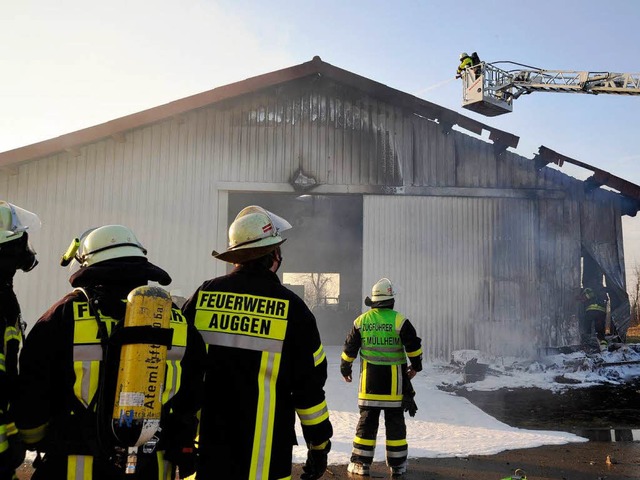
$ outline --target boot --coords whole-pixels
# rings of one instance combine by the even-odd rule
[[[407,463],[406,461],[400,465],[396,466],[391,466],[390,469],[392,476],[400,476],[407,472]]]
[[[369,476],[370,474],[370,465],[354,462],[350,462],[347,468],[348,472],[356,475]]]

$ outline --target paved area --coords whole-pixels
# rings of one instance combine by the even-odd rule
[[[588,442],[586,443],[539,447],[531,449],[515,450],[489,456],[473,456],[465,458],[411,459],[408,473],[401,478],[408,480],[500,480],[511,475],[518,467],[526,472],[527,480],[607,480],[640,479],[640,442]],[[352,476],[346,472],[346,465],[340,466],[331,465],[322,480],[362,479],[367,477]],[[370,478],[391,478],[385,464],[374,464]],[[301,471],[300,466],[295,465],[293,478],[297,480]]]

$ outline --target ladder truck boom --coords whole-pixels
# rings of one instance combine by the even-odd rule
[[[496,62],[491,64],[483,62],[467,69],[463,72],[463,107],[486,116],[495,116],[511,112],[513,108],[513,101],[522,95],[537,92],[547,92],[596,94],[640,95],[640,73],[623,73],[553,70],[526,68],[507,71],[498,67],[495,63],[512,63],[510,62]]]

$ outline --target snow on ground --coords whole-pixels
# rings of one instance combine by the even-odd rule
[[[620,384],[640,376],[640,353],[629,346],[613,352],[591,355],[581,352],[553,355],[534,361],[501,357],[491,357],[476,351],[456,351],[450,363],[428,363],[412,382],[416,392],[417,414],[413,418],[406,415],[409,457],[462,457],[470,455],[489,455],[512,449],[531,448],[544,445],[558,445],[574,442],[586,442],[587,439],[565,432],[526,430],[508,426],[476,407],[463,397],[438,389],[438,386],[462,385],[464,365],[473,358],[489,366],[485,380],[466,384],[464,388],[486,390],[505,388],[538,387],[556,391],[568,388],[578,388],[600,384]],[[339,372],[341,347],[329,347],[325,348],[329,365],[329,377],[325,388],[334,434],[329,464],[348,464],[358,418],[357,395],[357,360],[354,366],[354,382],[345,383]],[[302,463],[306,458],[306,449],[299,422],[296,426],[300,446],[294,447],[294,463]],[[374,461],[384,461],[384,422],[382,417]],[[615,365],[619,362],[637,361],[639,364]]]
[[[434,367],[435,373],[441,384],[450,384],[462,381],[462,375],[452,377],[451,372],[460,371],[468,361],[475,358],[477,362],[488,366],[488,372],[484,380],[465,385],[466,389],[488,391],[503,388],[513,388],[534,387],[558,391],[568,388],[583,388],[598,385],[621,385],[638,379],[640,375],[640,345],[628,344],[609,352],[587,353],[583,350],[570,353],[549,355],[536,360],[526,360],[510,357],[490,356],[474,350],[464,350],[453,352],[452,362]]]

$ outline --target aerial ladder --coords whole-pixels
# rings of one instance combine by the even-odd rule
[[[463,88],[463,108],[491,117],[513,112],[513,101],[522,95],[537,92],[552,92],[594,94],[640,95],[640,73],[623,73],[553,70],[546,70],[506,61],[489,63],[483,62],[467,68],[462,72]],[[518,68],[506,70],[496,66],[503,63],[512,65]]]

